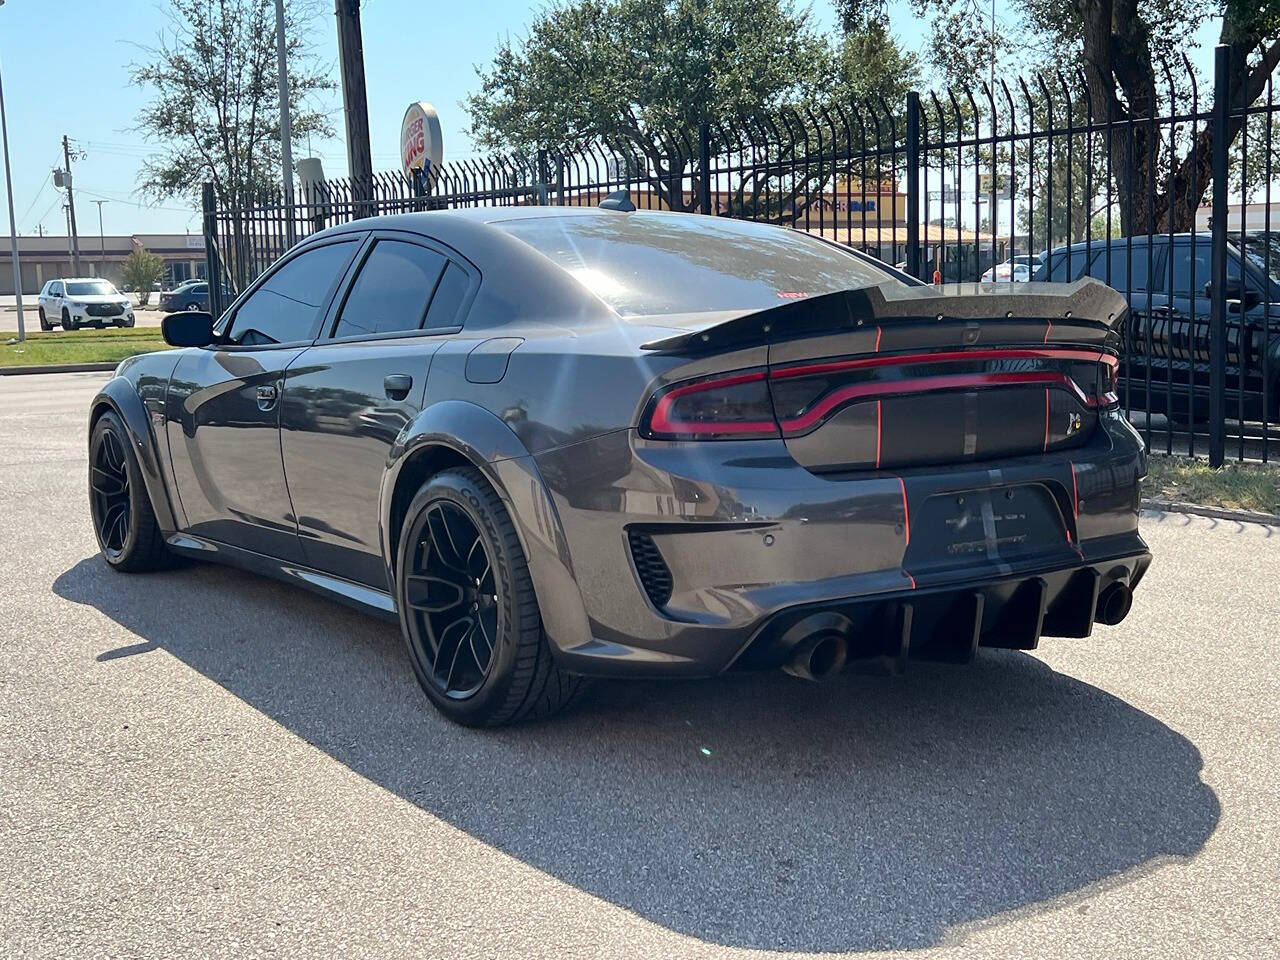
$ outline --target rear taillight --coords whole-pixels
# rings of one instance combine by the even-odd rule
[[[1023,347],[941,351],[913,354],[892,354],[812,361],[765,370],[740,371],[673,384],[658,391],[647,404],[641,423],[641,434],[652,439],[749,439],[799,436],[819,428],[830,416],[851,405],[870,402],[875,404],[902,395],[1038,386],[1071,394],[1082,408],[1107,409],[1117,405],[1118,358],[1089,349]]]
[[[780,435],[774,416],[765,371],[749,371],[678,384],[658,392],[648,404],[641,428],[644,435],[657,439],[741,439],[774,438]]]
[[[1103,355],[1099,360],[1100,372],[1099,377],[1098,406],[1103,409],[1113,408],[1119,405],[1118,389],[1118,381],[1119,363],[1118,358],[1110,355]]]

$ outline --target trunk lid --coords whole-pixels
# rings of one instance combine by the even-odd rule
[[[1096,280],[1085,279],[1072,284],[960,284],[937,287],[881,286],[826,295],[742,315],[644,345],[654,352],[702,355],[763,348],[764,375],[778,428],[795,460],[815,472],[906,468],[942,463],[959,463],[1067,449],[1086,443],[1097,425],[1099,410],[1112,403],[1119,339],[1116,330],[1128,307],[1124,298]]]

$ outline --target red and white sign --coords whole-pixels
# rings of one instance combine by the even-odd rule
[[[406,173],[429,166],[437,166],[442,162],[443,156],[441,129],[437,113],[430,103],[419,101],[410,105],[402,121],[401,138],[402,168]]]

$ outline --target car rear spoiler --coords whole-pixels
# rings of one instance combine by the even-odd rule
[[[965,343],[993,340],[982,328],[997,325],[1001,342],[1028,341],[1086,343],[1116,349],[1121,341],[1116,329],[1129,308],[1125,297],[1095,279],[1083,278],[1069,284],[1042,283],[954,284],[939,286],[909,286],[886,284],[791,301],[765,310],[747,312],[723,321],[643,344],[640,349],[672,355],[737,348],[882,325],[957,325],[966,329]]]

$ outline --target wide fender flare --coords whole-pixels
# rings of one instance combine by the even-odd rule
[[[112,378],[95,397],[90,408],[90,437],[93,424],[108,406],[120,417],[129,436],[158,525],[166,535],[176,531],[177,525],[163,476],[161,460],[158,453],[150,416],[142,399],[129,379],[117,376]]]
[[[404,468],[420,456],[443,452],[464,458],[483,473],[508,510],[528,564],[545,629],[555,652],[590,642],[591,632],[586,610],[573,569],[564,530],[549,491],[533,457],[513,430],[495,414],[473,403],[449,399],[430,405],[403,429],[392,449],[380,491],[379,504],[382,547],[390,582],[394,584],[395,544],[399,531],[392,529],[395,492]]]

